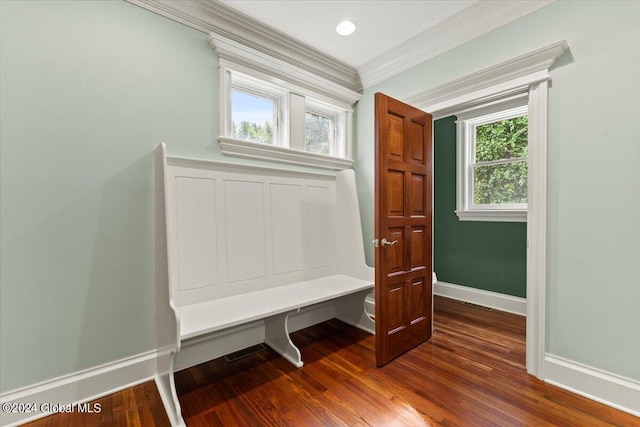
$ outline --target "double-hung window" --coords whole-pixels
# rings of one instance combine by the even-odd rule
[[[528,122],[526,98],[521,98],[481,108],[458,115],[457,209],[456,213],[461,220],[525,222],[527,215],[527,188]]]
[[[223,155],[273,161],[308,167],[340,170],[352,167],[352,130],[353,108],[362,95],[354,90],[348,70],[335,68],[338,64],[330,64],[317,70],[299,59],[307,53],[294,51],[294,55],[283,54],[282,47],[287,53],[292,49],[273,39],[268,45],[261,44],[262,34],[256,39],[230,38],[222,34],[211,32],[208,40],[218,56],[219,104],[218,118],[219,132],[218,140]]]
[[[238,156],[269,159],[283,162],[334,169],[342,169],[351,166],[349,124],[351,117],[351,106],[337,100],[331,100],[282,81],[274,82],[227,68],[221,87],[225,101],[221,106],[223,110],[222,134],[220,138],[223,152]]]

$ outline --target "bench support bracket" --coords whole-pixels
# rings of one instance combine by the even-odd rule
[[[157,373],[155,376],[155,381],[169,419],[171,426],[178,427],[183,427],[186,425],[181,413],[181,409],[175,385],[174,371],[173,367],[175,355],[175,351],[162,351],[158,353],[157,362]]]
[[[291,314],[295,314],[299,312],[300,308],[296,310],[276,315],[269,317],[264,320],[265,328],[265,343],[275,351],[281,355],[290,362],[297,367],[302,367],[303,363],[300,350],[294,345],[290,338],[288,328],[288,319]]]

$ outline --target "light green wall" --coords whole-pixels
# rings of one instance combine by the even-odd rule
[[[379,91],[401,99],[434,86],[563,39],[568,41],[570,50],[551,71],[553,79],[549,97],[549,118],[548,225],[547,248],[548,260],[547,349],[550,353],[640,381],[640,220],[640,199],[638,189],[640,176],[640,1],[559,1],[534,13],[413,68],[366,90],[357,110],[357,174],[365,240],[369,243],[373,237],[373,94]],[[367,260],[372,261],[372,248],[367,244]]]
[[[159,141],[167,141],[170,154],[201,157],[219,156],[216,134],[216,60],[203,34],[122,1],[18,2],[2,0],[0,6],[0,388],[2,392],[153,349],[153,260],[151,151]],[[562,1],[421,65],[366,91],[357,111],[357,169],[368,260],[373,227],[373,93],[379,90],[400,98],[566,37],[573,54],[553,71],[553,87],[550,94],[549,213],[549,349],[552,353],[639,380],[640,288],[640,198],[636,197],[640,173],[639,60],[640,44],[640,2],[572,2]]]
[[[0,392],[4,392],[155,349],[153,199],[151,150],[164,141],[170,155],[204,158],[222,157],[217,142],[217,58],[207,43],[207,35],[123,1],[0,1],[0,245]]]
[[[160,140],[168,143],[170,154],[206,156],[215,155],[216,60],[204,34],[122,1],[11,1],[0,1],[0,72],[1,208],[0,323],[1,362],[0,390],[6,391],[154,349],[152,171],[150,153]]]

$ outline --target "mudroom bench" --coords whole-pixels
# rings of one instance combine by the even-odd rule
[[[263,342],[296,366],[303,366],[302,354],[289,337],[292,332],[335,317],[373,334],[374,324],[365,311],[365,298],[373,290],[374,272],[365,262],[360,217],[353,170],[317,172],[295,171],[282,168],[216,161],[167,157],[165,144],[161,144],[155,151],[156,301],[156,337],[158,352],[156,382],[172,425],[184,425],[175,386],[174,372]]]

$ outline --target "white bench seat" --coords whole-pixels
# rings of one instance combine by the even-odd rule
[[[303,307],[327,301],[360,291],[373,288],[373,283],[344,275],[338,274],[332,276],[276,287],[230,297],[207,301],[177,308],[180,320],[180,340],[185,340],[253,321],[296,310]]]
[[[376,327],[365,310],[365,299],[374,287],[374,269],[366,265],[355,177],[353,170],[314,172],[214,160],[167,158],[165,145],[161,144],[155,152],[156,264],[156,346],[158,350],[156,383],[172,426],[184,426],[174,376],[176,366],[181,369],[263,342],[295,366],[303,367],[302,354],[290,338],[289,330],[295,330],[335,318],[372,333]]]

